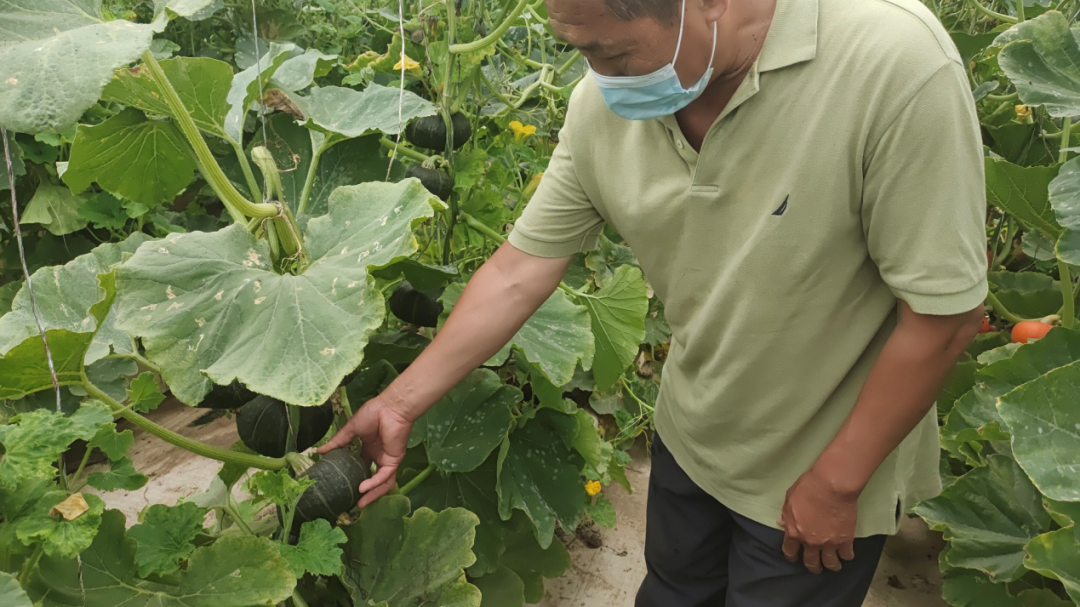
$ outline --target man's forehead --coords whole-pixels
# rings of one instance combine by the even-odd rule
[[[605,10],[596,10],[595,5],[603,6],[602,2],[595,3],[589,0],[574,8],[572,2],[549,2],[549,21],[555,36],[583,52],[610,51],[625,48],[634,39],[627,22],[615,18]],[[564,10],[552,10],[560,5],[568,7]]]

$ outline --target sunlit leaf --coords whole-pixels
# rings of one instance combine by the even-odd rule
[[[179,570],[181,561],[190,558],[195,550],[194,540],[203,529],[203,521],[207,512],[193,503],[187,502],[172,507],[155,503],[142,512],[142,521],[128,530],[128,536],[135,541],[134,561],[140,576],[144,577],[151,574],[166,575]]]
[[[639,269],[631,266],[620,266],[609,281],[597,292],[580,298],[580,302],[587,308],[592,320],[592,330],[596,339],[595,355],[592,370],[598,390],[609,389],[634,359],[645,334],[644,320],[648,309],[647,287]]]
[[[36,478],[46,479],[54,477],[57,471],[53,466],[60,454],[73,442],[78,439],[87,440],[95,436],[103,425],[112,423],[112,413],[102,405],[86,404],[69,417],[43,408],[23,414],[11,423],[0,426],[0,443],[4,448],[3,457],[0,457],[0,488],[13,489],[21,483]]]
[[[323,576],[340,575],[344,569],[342,545],[348,540],[342,528],[332,527],[328,521],[321,519],[304,522],[300,529],[299,539],[296,545],[278,544],[277,546],[282,556],[289,564],[298,579],[306,573]]]
[[[1077,550],[1077,539],[1070,529],[1062,529],[1033,539],[1025,548],[1030,557],[1024,562],[1027,568],[1036,571],[1044,576],[1060,581],[1074,602],[1080,603],[1080,554]]]
[[[22,518],[16,523],[16,533],[20,541],[28,545],[40,544],[47,555],[60,558],[72,558],[90,546],[96,536],[104,508],[104,502],[97,496],[88,494],[83,497],[90,508],[72,521],[49,513],[53,508],[69,496],[66,492],[57,490],[46,493],[35,505],[29,515]]]

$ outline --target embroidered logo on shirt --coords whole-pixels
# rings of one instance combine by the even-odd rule
[[[783,203],[771,214],[774,216],[782,216],[785,212],[787,208],[788,204],[789,195],[785,197]]]

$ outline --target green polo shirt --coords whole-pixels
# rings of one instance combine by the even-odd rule
[[[605,221],[626,239],[665,308],[673,334],[655,415],[655,426],[679,464],[696,483],[734,511],[775,528],[788,488],[811,466],[848,417],[878,355],[895,326],[901,298],[920,314],[955,314],[975,309],[987,295],[983,155],[977,118],[962,60],[942,26],[918,0],[780,0],[761,53],[731,101],[708,131],[699,154],[686,142],[673,116],[645,121],[622,120],[607,108],[593,79],[586,77],[573,92],[560,141],[541,184],[508,238],[514,247],[537,256],[560,257],[593,248]],[[940,491],[937,415],[932,410],[877,471],[860,498],[857,536],[896,533],[902,511]]]

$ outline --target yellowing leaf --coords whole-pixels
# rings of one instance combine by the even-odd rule
[[[61,516],[66,520],[70,521],[76,519],[84,513],[89,510],[89,506],[81,493],[75,493],[54,506],[49,510],[49,515],[54,517]]]

